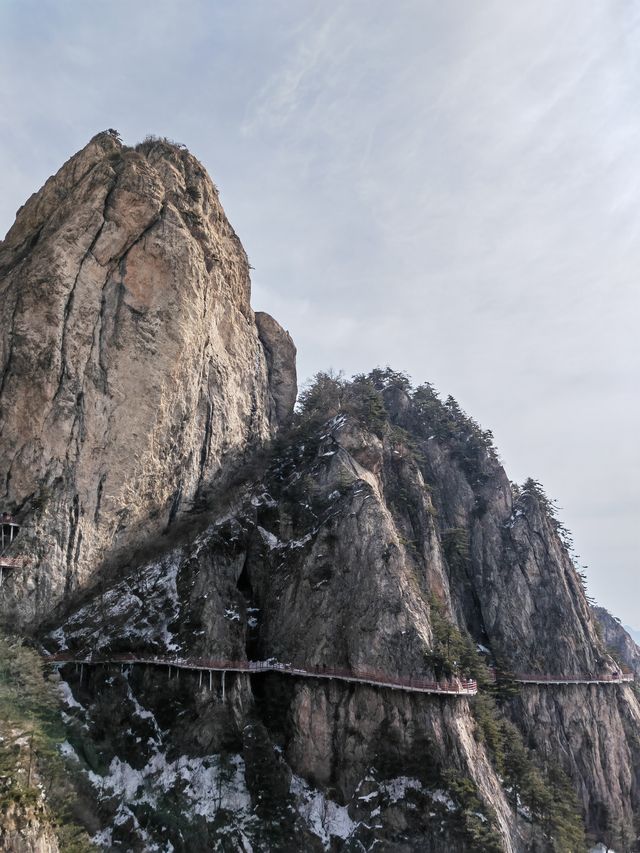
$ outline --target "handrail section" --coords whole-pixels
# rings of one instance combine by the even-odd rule
[[[634,673],[624,672],[607,675],[580,675],[570,676],[519,674],[514,676],[512,680],[522,683],[555,684],[567,684],[580,683],[584,684],[599,683],[610,683],[631,682],[635,681]]]
[[[137,664],[163,666],[192,671],[255,673],[275,672],[300,677],[334,679],[356,683],[364,683],[412,692],[453,695],[477,695],[478,683],[472,679],[455,679],[443,682],[404,676],[392,676],[374,671],[362,670],[354,671],[330,668],[323,665],[315,665],[310,669],[297,667],[270,659],[265,661],[229,661],[201,658],[176,658],[152,655],[137,655],[133,653],[112,654],[105,656],[78,656],[65,651],[46,655],[46,661],[57,664],[67,664],[96,665],[113,663],[118,664]],[[509,675],[509,680],[520,683],[543,684],[575,684],[626,683],[635,681],[634,673],[625,671],[606,675],[578,675],[564,676],[525,674]]]
[[[381,673],[361,670],[355,671],[335,669],[317,665],[311,670],[275,661],[224,661],[199,658],[173,658],[161,656],[141,656],[133,654],[119,654],[100,657],[81,657],[62,652],[46,656],[47,661],[61,664],[70,663],[96,665],[108,663],[157,665],[197,671],[244,672],[256,673],[273,672],[302,677],[334,679],[358,683],[365,683],[413,692],[459,695],[475,695],[477,691],[477,682],[472,679],[462,679],[444,682],[433,681],[419,678],[386,675]]]
[[[21,568],[24,564],[24,559],[21,557],[12,557],[0,554],[0,567],[7,568]]]

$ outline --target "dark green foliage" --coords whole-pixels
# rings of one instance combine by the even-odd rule
[[[388,366],[385,368],[376,368],[369,373],[367,377],[378,391],[382,391],[392,388],[400,390],[408,393],[412,390],[411,381],[407,374],[393,370]]]
[[[495,457],[492,431],[482,430],[476,421],[465,413],[454,398],[449,396],[443,403],[432,384],[426,383],[416,388],[412,395],[415,428],[425,439],[431,435],[452,445],[452,454],[469,473],[479,475],[481,464],[487,453]]]
[[[593,807],[595,818],[595,822],[601,829],[599,837],[607,847],[617,851],[637,850],[638,848],[633,844],[636,839],[634,835],[626,825],[624,821],[614,816],[609,806],[602,802],[596,802]]]
[[[431,624],[433,635],[433,646],[425,655],[425,660],[428,667],[432,669],[437,678],[469,677],[476,679],[481,686],[492,682],[489,672],[472,639],[466,634],[461,632],[447,617],[443,607],[435,597],[431,596],[429,600]]]
[[[61,851],[65,853],[81,853],[95,849],[83,829],[74,822],[72,812],[76,795],[73,772],[60,755],[59,746],[65,735],[61,720],[59,704],[54,686],[47,680],[41,659],[34,651],[22,645],[19,640],[0,636],[0,789],[0,810],[5,811],[12,805],[29,807],[39,812],[45,822],[49,822],[55,827]],[[36,782],[43,783],[46,802],[44,806]]]
[[[482,485],[488,478],[485,462],[488,456],[492,459],[497,459],[492,433],[481,428],[474,419],[467,415],[450,395],[443,403],[433,386],[427,383],[414,390],[407,375],[388,368],[375,368],[368,375],[360,374],[347,381],[343,375],[331,371],[317,373],[300,395],[297,410],[297,424],[318,426],[339,414],[350,415],[378,436],[388,435],[392,440],[399,440],[416,454],[420,441],[434,436],[447,444],[452,458],[456,460],[474,486]],[[399,415],[394,402],[403,397],[408,405],[400,408],[405,414]],[[392,434],[393,430],[401,430],[401,436]]]
[[[575,794],[567,777],[557,765],[540,766],[534,753],[527,749],[517,728],[505,718],[489,693],[485,692],[475,696],[472,707],[477,726],[477,738],[485,744],[498,773],[502,776],[512,808],[520,820],[532,821],[542,829],[549,845],[549,850],[558,853],[580,853],[586,846],[584,828]]]
[[[504,750],[502,722],[499,718],[495,702],[491,695],[485,692],[479,692],[473,700],[472,709],[477,726],[476,735],[479,741],[484,743],[490,754],[498,773],[504,774]]]
[[[331,371],[317,373],[306,387],[300,392],[297,405],[297,420],[299,424],[310,424],[319,425],[340,413],[344,399],[346,382],[342,374]]]
[[[499,852],[502,848],[497,840],[498,836],[495,826],[495,816],[482,800],[474,782],[457,771],[443,768],[436,759],[437,752],[428,737],[422,736],[413,743],[411,753],[407,754],[393,726],[386,719],[380,727],[378,751],[376,755],[375,766],[382,778],[391,778],[399,776],[409,776],[419,779],[427,789],[445,791],[451,798],[453,805],[451,810],[430,804],[428,810],[442,808],[440,820],[446,821],[447,827],[454,837],[464,841],[465,849],[473,853],[485,853],[491,851]]]
[[[256,816],[260,819],[258,832],[264,845],[261,849],[291,851],[298,850],[305,840],[302,834],[294,804],[289,790],[290,772],[275,749],[266,728],[261,722],[256,721],[246,726],[243,731],[243,756],[245,760],[245,774],[247,785],[251,794]]]
[[[456,816],[460,825],[460,829],[470,851],[478,851],[478,853],[499,853],[504,849],[495,828],[495,816],[487,807],[480,797],[475,783],[468,777],[461,774],[457,771],[447,771],[444,775],[447,790],[458,805],[459,810]]]
[[[568,777],[556,762],[547,764],[546,770],[547,792],[539,806],[544,825],[551,840],[552,850],[556,853],[579,853],[586,848],[586,842],[583,825],[579,815],[579,806],[574,789]]]
[[[382,396],[369,376],[357,375],[350,381],[345,380],[342,375],[331,372],[321,372],[316,374],[311,382],[301,393],[298,401],[297,414],[298,423],[302,425],[308,424],[319,425],[339,414],[346,414],[355,418],[374,433],[382,436],[387,419],[387,415]]]
[[[579,563],[580,557],[575,551],[572,533],[558,517],[559,508],[556,501],[549,498],[540,482],[530,477],[520,487],[512,483],[512,491],[518,506],[526,512],[529,503],[532,499],[545,516],[563,544],[573,565],[576,579],[582,588],[589,603],[593,606],[596,602],[587,595],[587,576],[585,572],[586,566]]]
[[[385,425],[388,419],[382,396],[375,386],[370,377],[363,375],[357,375],[349,385],[346,397],[346,404],[348,412],[358,419],[365,426],[380,437],[383,435]]]
[[[470,556],[469,533],[465,528],[451,528],[443,532],[443,549],[448,564],[452,571],[460,573],[466,571],[470,561]]]

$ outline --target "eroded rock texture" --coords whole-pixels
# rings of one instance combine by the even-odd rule
[[[0,460],[2,507],[25,520],[19,549],[29,560],[25,572],[14,572],[2,605],[20,621],[36,618],[96,572],[107,553],[111,559],[134,541],[154,538],[192,508],[200,491],[249,448],[271,437],[279,418],[286,421],[295,398],[295,351],[286,334],[271,317],[262,320],[270,346],[266,356],[249,302],[250,290],[247,256],[222,210],[215,187],[198,161],[186,151],[158,141],[127,149],[109,132],[98,135],[24,205],[0,249]]]
[[[593,612],[602,629],[603,640],[608,649],[612,650],[622,665],[626,666],[634,671],[640,677],[640,648],[622,625],[620,620],[614,617],[604,607],[594,606]]]

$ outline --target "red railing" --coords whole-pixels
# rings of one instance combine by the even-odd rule
[[[0,555],[0,567],[5,568],[21,568],[24,564],[24,559],[21,557],[11,557],[3,555]]]
[[[368,683],[411,691],[463,695],[475,695],[477,691],[477,682],[471,679],[464,679],[439,682],[418,677],[392,676],[378,672],[361,670],[355,671],[329,668],[319,665],[309,669],[273,661],[224,661],[202,658],[171,658],[163,656],[147,656],[130,653],[101,656],[80,657],[64,652],[60,652],[49,656],[45,659],[53,662],[95,665],[103,663],[139,664],[169,666],[181,669],[208,671],[261,672],[277,672],[294,676],[336,679],[353,682]]]
[[[589,682],[598,683],[621,682],[633,682],[635,678],[634,674],[624,670],[623,672],[610,674],[586,675],[543,675],[519,674],[512,676],[513,681],[528,683],[536,682],[553,683],[578,683]]]
[[[454,679],[447,681],[435,681],[420,677],[402,676],[393,676],[375,671],[335,669],[320,665],[304,668],[271,660],[263,661],[228,661],[204,658],[174,658],[163,656],[126,653],[98,656],[81,657],[68,652],[60,652],[45,657],[49,662],[95,665],[111,663],[166,666],[195,671],[244,672],[262,673],[274,672],[303,677],[335,679],[359,683],[366,683],[418,692],[463,695],[476,695],[478,683],[472,679]],[[525,674],[509,675],[510,680],[523,683],[609,683],[634,682],[635,675],[628,671],[618,673],[594,675],[573,675],[565,676]]]

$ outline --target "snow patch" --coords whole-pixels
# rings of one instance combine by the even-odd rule
[[[61,755],[66,758],[73,759],[79,761],[78,756],[73,746],[66,740],[60,744],[58,748]]]
[[[433,801],[437,802],[444,806],[448,811],[456,811],[456,806],[452,799],[445,791],[440,790],[436,790],[429,793],[429,795]]]
[[[312,538],[312,534],[308,532],[305,536],[298,540],[292,540],[288,543],[288,547],[293,548],[300,548],[307,544]]]
[[[277,537],[272,533],[266,530],[260,526],[258,526],[257,529],[266,545],[272,550],[282,547],[283,545]]]
[[[109,645],[114,636],[125,638],[135,645],[157,644],[164,652],[180,651],[169,626],[178,619],[180,603],[177,588],[177,577],[182,559],[181,551],[176,551],[161,561],[148,564],[136,578],[123,581],[72,615],[64,627],[65,644],[68,640],[75,646],[83,646],[97,653]]]
[[[93,844],[99,847],[103,847],[108,849],[112,847],[112,829],[109,827],[102,830],[94,835],[91,840]]]
[[[290,790],[296,801],[298,811],[310,830],[323,842],[326,850],[330,849],[332,836],[345,840],[350,837],[357,825],[349,816],[347,806],[341,806],[326,798],[325,794],[310,787],[307,782],[298,776],[292,775]]]
[[[64,630],[61,626],[54,631],[50,632],[49,636],[52,640],[56,642],[59,651],[67,650],[68,647]]]
[[[63,702],[70,708],[77,708],[85,712],[85,709],[75,698],[68,683],[66,681],[60,680],[57,685],[57,688]]]
[[[224,809],[240,817],[249,818],[251,813],[251,798],[246,786],[244,762],[240,755],[231,756],[226,762],[217,755],[195,758],[183,756],[169,763],[163,753],[157,751],[143,769],[135,769],[118,757],[113,758],[106,775],[102,777],[90,771],[86,774],[94,786],[99,789],[101,798],[120,797],[122,806],[146,803],[155,807],[162,792],[177,791],[186,799],[186,812],[192,815],[199,815],[210,821],[214,820],[219,809]]]
[[[404,798],[408,790],[414,790],[423,791],[423,784],[418,780],[414,778],[401,776],[384,782],[380,783],[380,791],[386,793],[392,803]]]

